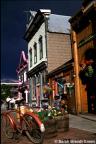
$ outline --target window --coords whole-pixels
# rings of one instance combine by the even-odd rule
[[[34,64],[38,63],[37,62],[37,43],[35,43],[34,46]]]
[[[39,47],[40,57],[40,61],[43,57],[43,46],[42,35],[39,39]]]
[[[33,97],[36,98],[36,77],[34,75],[33,80],[33,84],[32,82],[33,86]]]
[[[46,79],[47,81],[46,76],[46,71],[44,71],[43,70],[42,75],[43,84],[46,83]]]
[[[32,67],[32,49],[31,47],[29,51],[30,57],[29,55],[30,59],[30,67]]]
[[[62,95],[64,92],[64,80],[61,78],[60,77],[57,81],[58,87],[58,91],[59,95]]]
[[[36,84],[39,84],[40,82],[40,75],[39,73],[36,77]]]

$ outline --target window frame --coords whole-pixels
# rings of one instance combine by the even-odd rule
[[[34,64],[38,63],[37,62],[37,43],[35,41],[33,48],[34,46]]]
[[[32,49],[31,47],[29,51],[30,57],[30,69],[32,66]]]
[[[43,57],[43,37],[41,35],[39,38],[39,59],[41,60]]]

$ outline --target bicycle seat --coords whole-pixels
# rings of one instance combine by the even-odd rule
[[[24,102],[24,101],[23,97],[22,99],[18,99],[14,102],[19,105],[23,102]]]

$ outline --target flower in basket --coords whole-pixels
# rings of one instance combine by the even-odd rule
[[[87,67],[87,71],[85,72],[85,76],[89,77],[93,77],[92,76],[94,72],[94,71],[91,65],[90,65]]]
[[[60,110],[63,116],[64,113],[68,113],[68,109],[67,100],[66,99],[62,99],[60,102],[60,109],[62,110]]]
[[[56,108],[57,107],[53,107],[51,111],[51,115],[53,119],[54,118],[60,115],[62,115],[62,114],[61,110]]]
[[[47,85],[44,85],[43,90],[43,94],[50,95],[52,94],[52,88]]]

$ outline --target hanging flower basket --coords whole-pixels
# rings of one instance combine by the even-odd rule
[[[43,88],[43,94],[48,94],[48,95],[52,94],[52,88],[48,87],[50,86],[45,85]]]
[[[92,65],[87,65],[89,66],[85,66],[87,67],[85,68],[79,72],[79,76],[82,82],[82,84],[85,84],[92,79],[95,75],[94,68],[93,69]]]

